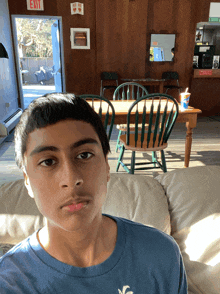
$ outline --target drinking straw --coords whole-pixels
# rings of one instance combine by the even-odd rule
[[[188,86],[185,91],[186,94],[188,91]]]

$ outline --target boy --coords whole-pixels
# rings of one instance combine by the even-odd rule
[[[92,293],[121,293],[125,294],[156,293],[166,294],[187,293],[186,277],[182,260],[178,247],[171,237],[155,229],[120,218],[102,214],[102,207],[107,190],[107,183],[110,177],[110,171],[107,156],[110,149],[108,140],[100,118],[92,109],[86,101],[71,94],[57,94],[53,93],[37,99],[24,111],[15,132],[16,163],[23,171],[25,182],[29,195],[34,198],[39,210],[47,219],[47,225],[13,248],[0,259],[0,281],[1,293],[75,293],[79,294]]]

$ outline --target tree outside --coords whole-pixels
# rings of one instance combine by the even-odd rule
[[[52,19],[18,18],[16,18],[17,37],[18,41],[18,49],[20,58],[29,57],[53,57],[52,45],[51,26],[55,21]]]

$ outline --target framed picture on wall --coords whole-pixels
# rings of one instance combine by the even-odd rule
[[[71,31],[70,35],[71,41],[71,48],[74,49],[90,49],[90,29],[88,28],[72,28],[70,29]]]
[[[203,41],[203,30],[201,30],[197,29],[196,31],[195,42],[198,43],[202,43]]]

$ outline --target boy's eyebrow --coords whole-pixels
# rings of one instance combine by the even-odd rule
[[[44,145],[39,145],[41,146],[37,146],[35,149],[34,148],[30,154],[31,158],[34,155],[38,154],[45,151],[56,151],[54,152],[60,151],[60,149],[54,146]],[[71,150],[85,144],[97,144],[98,146],[98,141],[92,138],[87,138],[80,140],[72,144],[70,147]]]

